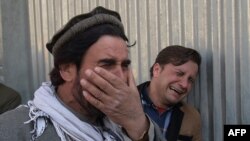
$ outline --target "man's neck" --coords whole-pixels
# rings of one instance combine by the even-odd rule
[[[155,106],[161,109],[166,109],[166,111],[169,107],[164,103],[162,103],[160,98],[159,95],[158,97],[159,93],[156,86],[154,86],[154,83],[150,83],[150,84],[147,88],[148,95],[151,100]]]
[[[72,92],[68,92],[69,88],[59,86],[57,92],[58,96],[57,96],[60,102],[70,111],[81,120],[94,124],[97,122],[98,117],[89,113],[88,110],[85,109],[83,105],[80,104],[80,101],[77,101],[75,97],[73,96]]]

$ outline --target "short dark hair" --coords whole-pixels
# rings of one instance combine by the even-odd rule
[[[170,63],[176,66],[182,65],[190,60],[194,62],[198,65],[198,69],[200,67],[201,61],[201,57],[199,53],[195,50],[191,48],[183,47],[185,46],[175,45],[170,45],[172,46],[168,46],[161,50],[157,56],[155,61],[151,68],[150,69],[150,76],[152,79],[153,73],[153,66],[157,63],[161,66],[163,67],[165,64],[169,64]]]
[[[57,33],[56,33],[52,39],[47,45],[48,50],[53,54],[54,58],[54,67],[50,73],[50,79],[53,86],[57,87],[65,82],[62,78],[60,74],[60,65],[72,63],[75,64],[78,70],[80,69],[80,66],[85,55],[90,46],[95,43],[98,39],[104,35],[109,35],[119,37],[123,39],[128,42],[128,39],[124,32],[123,25],[120,23],[121,21],[119,14],[117,12],[106,9],[102,7],[98,7],[89,13],[77,16],[72,19]],[[70,36],[67,36],[67,41],[63,41],[60,46],[56,45],[58,49],[54,50],[56,44],[63,34],[66,34],[67,32],[71,32],[69,28],[73,26],[84,20],[99,13],[103,14],[104,12],[106,16],[112,15],[113,21],[115,16],[115,22],[111,21],[108,16],[108,22],[104,21],[103,23],[103,18],[99,19],[94,17],[90,24],[94,24],[93,26],[89,26],[81,25],[84,29],[81,28],[77,29],[77,32],[72,34],[70,33]],[[84,22],[79,24],[85,24]],[[119,26],[114,24],[119,24]],[[117,19],[119,20],[117,23]]]

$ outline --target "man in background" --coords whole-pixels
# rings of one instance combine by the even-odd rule
[[[138,89],[141,95],[142,102],[144,110],[159,126],[163,134],[168,141],[175,141],[179,140],[186,141],[201,141],[201,121],[199,112],[195,108],[183,101],[184,98],[187,97],[193,86],[197,77],[201,61],[200,54],[196,50],[177,45],[172,45],[174,46],[169,46],[160,51],[153,65],[150,70],[151,81],[145,82],[139,85]]]

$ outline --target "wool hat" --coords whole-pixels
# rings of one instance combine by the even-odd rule
[[[54,54],[57,50],[71,39],[77,34],[81,32],[84,32],[93,27],[98,25],[105,24],[110,24],[118,27],[124,34],[124,28],[119,14],[115,11],[110,10],[100,6],[98,6],[90,12],[88,13],[81,14],[72,18],[60,29],[56,32],[50,41],[46,44],[46,48],[48,49],[50,53]]]

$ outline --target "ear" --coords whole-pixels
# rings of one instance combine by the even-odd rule
[[[153,67],[153,77],[159,77],[160,71],[161,73],[162,68],[159,63],[155,63]]]
[[[70,82],[74,80],[77,74],[77,70],[75,65],[73,64],[63,64],[59,66],[60,70],[60,74],[63,79],[67,82]]]

